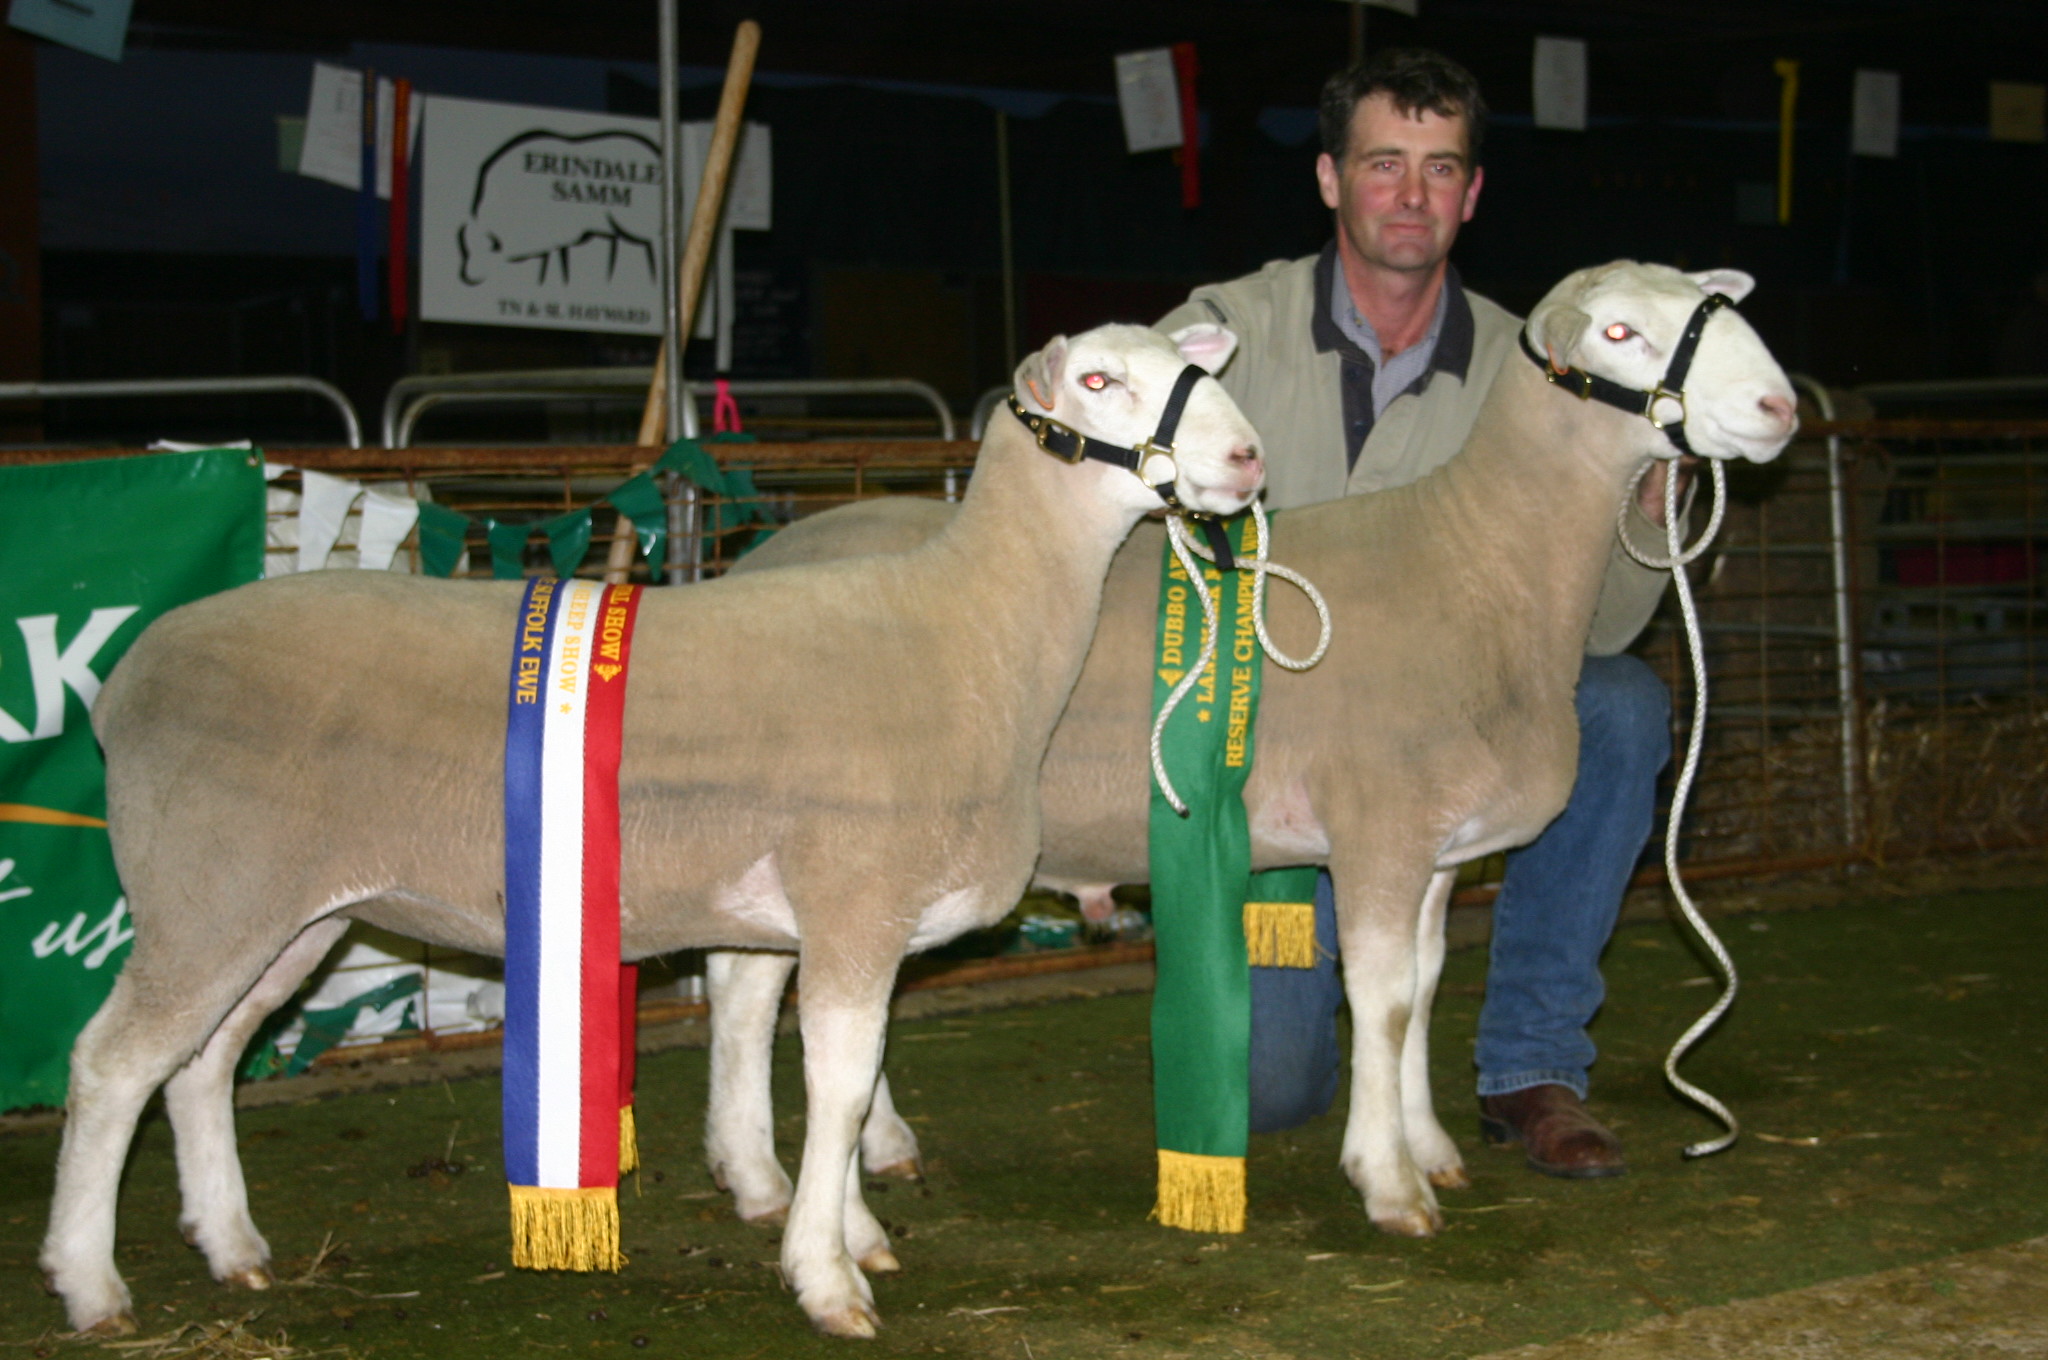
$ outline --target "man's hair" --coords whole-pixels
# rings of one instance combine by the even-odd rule
[[[1324,85],[1320,100],[1319,118],[1322,149],[1336,161],[1343,161],[1354,111],[1361,101],[1375,94],[1387,94],[1398,112],[1412,117],[1425,110],[1446,118],[1463,116],[1466,125],[1468,158],[1476,165],[1484,130],[1486,107],[1475,78],[1465,68],[1440,53],[1424,48],[1389,49],[1333,75]]]

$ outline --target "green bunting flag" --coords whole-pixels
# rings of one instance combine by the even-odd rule
[[[683,439],[670,446],[648,471],[636,474],[593,504],[541,522],[481,520],[495,579],[523,579],[526,546],[536,530],[548,540],[550,562],[556,576],[567,580],[582,566],[593,537],[593,516],[598,506],[608,503],[633,525],[637,545],[657,579],[665,568],[669,508],[654,474],[675,473],[715,499],[700,515],[703,536],[713,539],[751,522],[766,525],[740,549],[743,556],[778,527],[763,506],[750,470],[744,467],[721,468],[703,444],[753,442],[751,435],[722,433],[703,440]],[[478,522],[445,506],[422,501],[418,532],[423,573],[440,577],[451,576],[460,562],[471,526]]]
[[[1164,1225],[1205,1232],[1243,1232],[1247,1205],[1245,1155],[1249,1133],[1250,965],[1314,966],[1313,867],[1251,874],[1249,829],[1242,794],[1251,767],[1262,662],[1253,616],[1254,573],[1239,570],[1227,581],[1213,565],[1203,568],[1204,583],[1217,599],[1218,654],[1165,727],[1162,749],[1167,768],[1190,812],[1181,818],[1155,786],[1150,799],[1149,841],[1157,974],[1152,1020],[1158,1187],[1154,1216]],[[1154,713],[1200,654],[1201,601],[1170,543],[1166,546],[1155,647]],[[1230,526],[1239,557],[1255,556],[1257,528],[1248,514]]]

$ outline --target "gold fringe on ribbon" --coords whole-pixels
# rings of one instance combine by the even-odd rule
[[[620,1246],[620,1226],[615,1188],[560,1189],[511,1185],[512,1265],[523,1269],[619,1272],[627,1262]]]
[[[1252,966],[1310,969],[1316,967],[1317,951],[1314,904],[1310,902],[1246,902],[1243,909],[1243,921],[1249,961]]]
[[[1151,1216],[1165,1226],[1210,1233],[1242,1233],[1245,1229],[1247,1212],[1246,1163],[1242,1157],[1209,1156],[1158,1149],[1158,1198]]]
[[[619,1171],[622,1176],[639,1169],[640,1163],[637,1142],[637,1128],[633,1104],[622,1106],[619,1112],[619,1152],[618,1157]]]

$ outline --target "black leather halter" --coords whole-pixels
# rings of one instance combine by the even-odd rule
[[[1156,432],[1136,448],[1127,448],[1092,439],[1046,416],[1029,412],[1012,391],[1008,398],[1009,408],[1033,433],[1041,449],[1071,464],[1090,459],[1121,467],[1146,480],[1146,463],[1153,458],[1165,459],[1165,480],[1146,483],[1172,510],[1192,517],[1201,514],[1183,506],[1173,487],[1178,471],[1173,438],[1194,385],[1209,373],[1192,363],[1182,369],[1165,405]]]
[[[1694,311],[1657,386],[1648,391],[1630,388],[1598,375],[1574,368],[1559,372],[1532,344],[1525,328],[1518,334],[1523,352],[1543,371],[1547,380],[1584,400],[1593,399],[1645,418],[1655,428],[1665,433],[1681,455],[1693,454],[1683,430],[1687,414],[1684,386],[1708,317],[1717,310],[1736,305],[1726,294],[1708,294]],[[1676,403],[1676,418],[1658,414],[1659,401]]]

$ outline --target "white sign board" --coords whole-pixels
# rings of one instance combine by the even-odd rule
[[[1171,49],[1161,49],[1119,54],[1114,58],[1118,96],[1128,151],[1133,154],[1183,145],[1182,113]]]
[[[421,317],[426,320],[655,335],[663,333],[659,124],[654,120],[449,98],[433,97],[423,149],[420,259]],[[771,139],[767,126],[747,123],[726,187],[722,230],[770,228],[772,203]],[[685,200],[680,223],[686,232],[708,154],[712,124],[681,124]],[[729,326],[729,310],[715,315],[720,329]],[[704,305],[699,316],[710,325],[714,308]]]
[[[1898,72],[1861,69],[1856,72],[1853,95],[1852,130],[1852,153],[1860,155],[1896,159],[1900,124],[1900,76]]]
[[[431,97],[423,148],[420,257],[421,317],[426,320],[658,335],[664,329],[660,273],[661,169],[657,121],[438,97]]]
[[[360,190],[362,173],[362,107],[364,76],[362,71],[315,62],[297,172],[352,190]],[[378,78],[376,170],[378,197],[389,200],[391,192],[391,154],[396,102],[394,81]],[[417,152],[423,102],[416,96],[410,106],[407,153],[409,161]]]
[[[1539,36],[1535,41],[1533,65],[1533,88],[1534,124],[1540,128],[1585,131],[1587,124],[1587,45],[1581,40]]]

